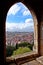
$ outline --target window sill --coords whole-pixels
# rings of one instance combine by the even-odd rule
[[[8,57],[6,57],[6,62],[12,62],[16,61],[16,63],[20,63],[18,62],[22,63],[35,59],[38,55],[39,54],[35,52],[37,51],[30,51],[32,52],[28,52],[23,54],[16,55],[14,58],[14,56]]]

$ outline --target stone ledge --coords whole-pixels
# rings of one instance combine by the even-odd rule
[[[6,58],[6,62],[8,63],[12,63],[10,62],[14,63],[12,62],[19,64],[17,65],[27,62],[34,60],[37,56],[38,58],[38,54],[34,51],[31,52],[25,53],[21,55],[21,54],[14,57],[15,56],[7,57]]]
[[[37,58],[35,59],[42,64],[43,64],[43,56],[41,56]]]
[[[28,62],[21,65],[42,65],[42,64],[35,60]]]
[[[28,53],[21,54],[14,56],[6,57],[6,61],[11,61],[12,59],[12,62],[15,58],[15,60],[21,58],[28,56],[36,55],[37,54],[36,51],[32,51],[30,52],[26,52]]]

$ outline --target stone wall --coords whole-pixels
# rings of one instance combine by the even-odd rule
[[[40,50],[40,55],[43,55],[43,20],[40,24],[40,49],[39,52]]]

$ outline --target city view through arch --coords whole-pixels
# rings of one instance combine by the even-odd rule
[[[33,51],[34,39],[34,23],[32,15],[30,11],[23,3],[19,2],[17,3],[16,3],[13,5],[12,5],[7,14],[6,21],[6,56],[14,56],[28,52],[29,52]]]

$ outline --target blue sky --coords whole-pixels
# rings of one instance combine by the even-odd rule
[[[32,16],[29,10],[25,5],[20,2],[18,3],[17,3],[11,6],[7,14],[6,21],[6,31],[11,31],[16,32],[14,31],[21,32],[25,32],[34,31],[34,24]]]

